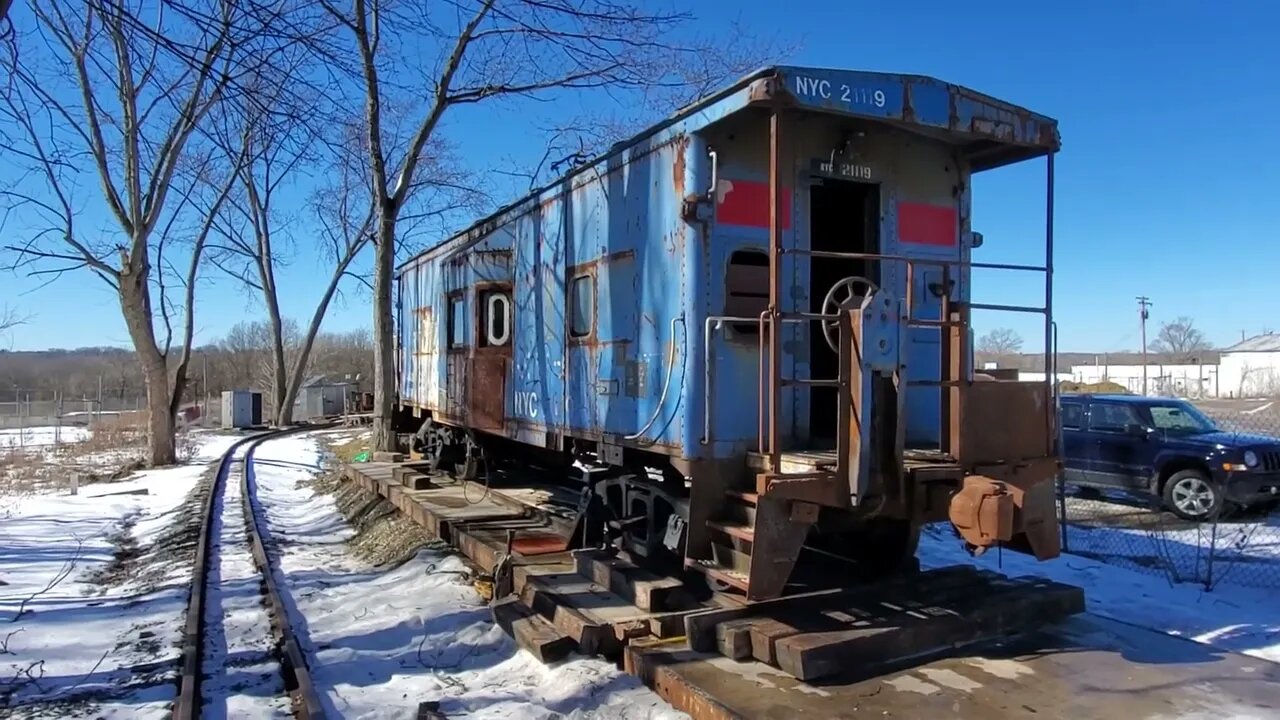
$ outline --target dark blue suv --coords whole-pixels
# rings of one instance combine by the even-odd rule
[[[1175,399],[1124,395],[1063,394],[1060,399],[1063,460],[1066,482],[1090,487],[1120,489],[1161,498],[1168,509],[1186,520],[1201,520],[1216,517],[1227,503],[1246,507],[1280,499],[1280,439],[1224,431],[1189,402]]]

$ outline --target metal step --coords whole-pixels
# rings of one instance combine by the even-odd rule
[[[712,529],[730,536],[750,543],[754,542],[754,528],[750,526],[731,523],[729,522],[712,520],[707,522],[707,526]]]
[[[709,577],[745,592],[748,590],[748,576],[744,573],[731,570],[709,560],[691,560],[686,561],[686,567],[695,571],[700,572]]]

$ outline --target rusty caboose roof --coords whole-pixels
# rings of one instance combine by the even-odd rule
[[[400,264],[398,272],[458,239],[483,237],[509,214],[586,171],[674,127],[679,132],[694,132],[751,107],[782,107],[841,115],[885,123],[954,145],[976,173],[1059,151],[1061,144],[1056,120],[976,91],[927,76],[795,66],[771,66],[749,74],[722,89],[676,111],[671,116],[628,139],[612,145],[608,151],[483,218]]]

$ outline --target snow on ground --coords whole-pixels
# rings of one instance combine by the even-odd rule
[[[372,568],[348,554],[344,546],[352,532],[327,496],[314,494],[306,482],[319,470],[320,452],[314,437],[297,436],[266,442],[257,450],[256,473],[259,494],[276,539],[281,540],[281,562],[296,630],[312,664],[311,671],[330,716],[349,718],[414,717],[419,701],[441,700],[440,710],[452,720],[490,718],[550,719],[564,717],[656,720],[685,717],[612,664],[598,659],[575,658],[549,668],[518,648],[491,620],[488,608],[470,585],[462,582],[468,571],[457,557],[424,550],[395,569]]]
[[[1254,511],[1229,514],[1216,523],[1198,523],[1182,520],[1153,505],[1151,498],[1135,497],[1116,492],[1082,496],[1070,493],[1065,500],[1068,523],[1068,547],[1072,553],[1139,568],[1166,568],[1177,579],[1190,581],[1207,578],[1209,557],[1212,553],[1214,565],[1212,579],[1214,583],[1276,589],[1280,584],[1280,514]]]
[[[206,461],[217,457],[234,438],[209,434],[202,436],[194,464],[137,473],[125,481],[82,486],[78,495],[30,495],[0,526],[0,650],[0,705],[12,709],[16,715],[34,717],[164,717],[173,698],[178,646],[188,594],[191,549],[198,533],[198,507],[191,493],[207,469]],[[94,695],[96,707],[80,701]]]
[[[92,436],[91,430],[80,426],[68,425],[63,427],[51,426],[45,426],[16,429],[6,429],[0,430],[0,449],[46,446],[61,443],[71,443],[84,442]]]
[[[263,603],[262,585],[247,536],[247,519],[243,511],[242,462],[233,464],[216,515],[211,534],[218,539],[211,552],[205,610],[205,635],[202,670],[207,678],[201,689],[204,702],[201,712],[205,718],[289,718],[289,701],[279,663],[272,655],[273,643],[271,620]]]
[[[1035,575],[1084,588],[1087,611],[1123,622],[1152,629],[1275,662],[1280,662],[1280,609],[1274,601],[1274,593],[1257,589],[1224,585],[1205,593],[1203,586],[1191,584],[1172,585],[1163,578],[1074,555],[1065,554],[1051,561],[1039,562],[1034,557],[1011,551],[991,551],[977,558],[970,558],[949,528],[935,525],[926,529],[921,539],[919,554],[922,567],[938,567],[969,562],[1011,576]]]

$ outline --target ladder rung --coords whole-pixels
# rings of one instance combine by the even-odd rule
[[[740,525],[723,523],[716,521],[707,521],[707,526],[712,529],[742,540],[749,542],[754,542],[754,533],[752,528]]]
[[[691,559],[685,562],[687,568],[695,570],[745,592],[748,588],[748,580],[739,573],[724,569],[708,561],[700,561]]]
[[[839,387],[840,383],[839,379],[816,379],[794,378],[780,378],[780,386],[787,386],[794,385],[805,386],[832,387]]]

